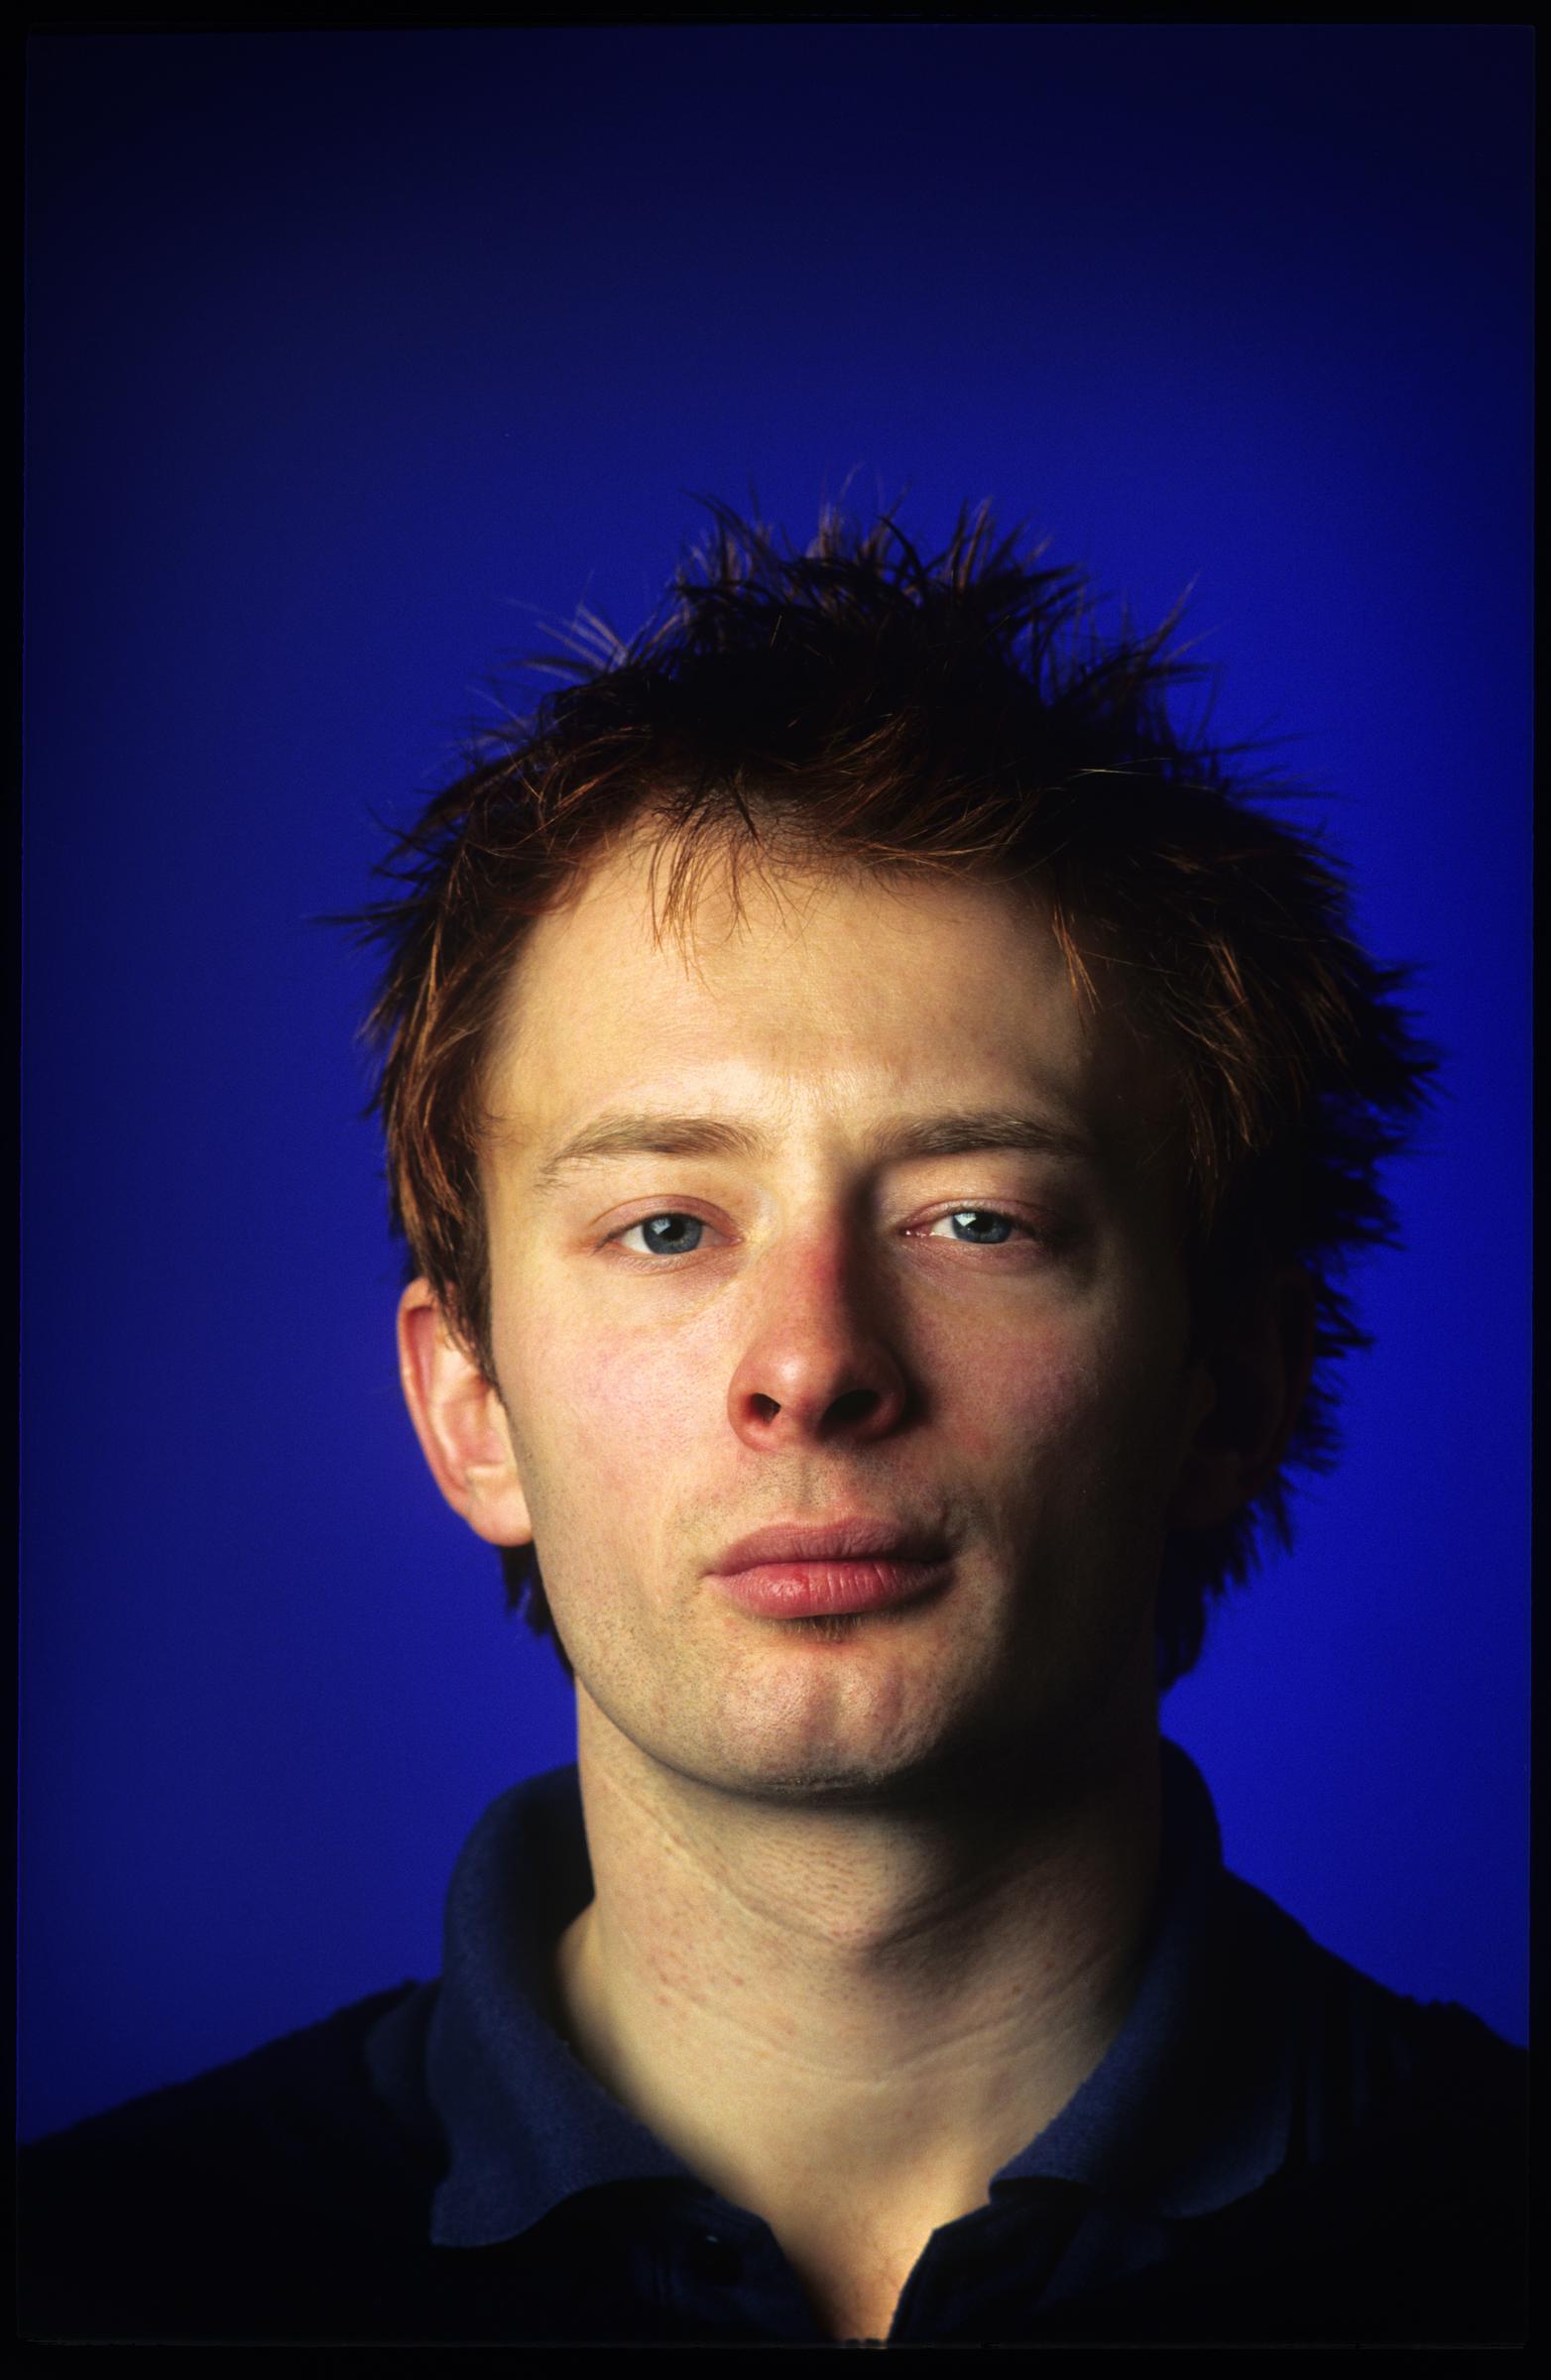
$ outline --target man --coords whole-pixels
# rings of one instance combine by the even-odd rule
[[[928,564],[889,520],[860,531],[831,516],[805,555],[721,515],[716,537],[633,647],[610,649],[434,801],[400,853],[401,896],[370,914],[391,955],[376,1012],[395,1212],[413,1258],[399,1319],[402,1381],[430,1472],[575,1675],[578,1765],[503,1796],[465,1847],[449,1896],[444,1975],[364,2003],[217,2074],[99,2118],[31,2151],[22,2208],[32,2326],[52,2334],[672,2340],[1495,2339],[1513,2335],[1523,2258],[1518,2057],[1462,2009],[1416,2006],[1347,1968],[1222,1865],[1207,1789],[1157,1731],[1158,1690],[1196,1657],[1211,1596],[1250,1567],[1257,1525],[1285,1529],[1285,1468],[1329,1453],[1331,1362],[1361,1337],[1335,1282],[1343,1256],[1389,1227],[1375,1172],[1418,1112],[1430,1070],[1311,842],[1265,817],[1168,718],[1165,637],[1085,642],[1078,581],[1026,562],[978,516]]]

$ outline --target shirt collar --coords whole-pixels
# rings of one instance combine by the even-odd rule
[[[1286,2160],[1295,2103],[1295,2047],[1281,1916],[1276,1942],[1268,1941],[1259,1913],[1270,1905],[1223,1869],[1220,1832],[1209,1790],[1188,1755],[1166,1740],[1161,1747],[1163,1818],[1159,1886],[1138,1983],[1125,2021],[1101,2063],[1049,2125],[994,2178],[992,2189],[1032,2181],[1062,2179],[1152,2216],[1183,2217],[1212,2211],[1261,2186]]]
[[[551,1977],[553,1945],[593,1892],[575,1768],[567,1766],[509,1789],[488,1809],[465,1844],[448,1889],[441,1983],[379,2022],[368,2055],[380,2090],[402,2103],[410,2086],[427,2091],[450,2157],[432,2203],[431,2239],[440,2246],[477,2247],[512,2239],[577,2192],[619,2182],[666,2180],[704,2190],[696,2175],[595,2082],[558,2032]],[[1151,2215],[1186,2216],[1227,2203],[1267,2180],[1285,2157],[1294,2095],[1288,2026],[1277,2017],[1286,1984],[1249,1905],[1260,1899],[1224,1873],[1216,1818],[1207,1788],[1186,1754],[1163,1744],[1163,1850],[1158,1897],[1137,1988],[1124,2025],[1099,2066],[1059,2115],[993,2179],[994,2198],[1044,2180],[1066,2181]]]
[[[503,1793],[477,1824],[455,1866],[445,1911],[443,1979],[426,2038],[426,2081],[451,2150],[451,2167],[435,2193],[431,2239],[441,2245],[483,2245],[514,2237],[566,2198],[600,2184],[659,2178],[695,2182],[688,2168],[596,2082],[558,2032],[552,1977],[553,1951],[562,1931],[593,1897],[576,1770],[571,1765]]]

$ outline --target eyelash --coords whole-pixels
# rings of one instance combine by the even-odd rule
[[[1036,1246],[1047,1245],[1052,1235],[1040,1232],[1016,1216],[996,1207],[978,1205],[950,1209],[932,1219],[933,1226],[962,1217],[1007,1224],[1027,1243]],[[681,1221],[707,1228],[703,1219],[682,1210],[657,1210],[611,1234],[606,1245],[623,1245],[628,1234],[659,1221]],[[684,1250],[643,1249],[624,1250],[629,1255],[651,1259],[661,1258],[671,1262],[674,1258],[700,1253],[699,1248]],[[1003,1248],[1014,1244],[1010,1241],[953,1241],[948,1244],[965,1247]],[[922,1236],[934,1236],[933,1230]]]

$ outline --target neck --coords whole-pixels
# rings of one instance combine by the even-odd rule
[[[575,2049],[605,2084],[722,2196],[765,2216],[821,2303],[826,2258],[873,2259],[886,2302],[932,2228],[984,2202],[990,2176],[1051,2120],[1102,2059],[1128,2008],[1157,1876],[1159,1788],[1155,1719],[1101,1770],[1027,1788],[940,1790],[907,1806],[822,1807],[786,1805],[710,1788],[650,1760],[580,1691],[578,1752],[596,1898],[561,1939],[558,1988]]]

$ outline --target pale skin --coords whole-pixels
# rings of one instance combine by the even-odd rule
[[[518,967],[488,1081],[493,1381],[448,1330],[424,1280],[400,1309],[401,1374],[422,1449],[447,1501],[493,1545],[534,1543],[577,1683],[578,1758],[596,1894],[557,1947],[556,1991],[572,2046],[602,2082],[718,2192],[769,2221],[830,2336],[883,2337],[930,2231],[985,2202],[990,2177],[1055,2115],[1100,2061],[1126,2016],[1155,1882],[1159,1824],[1153,1599],[1166,1531],[1224,1519],[1261,1485],[1285,1445],[1309,1371],[1307,1289],[1278,1277],[1216,1349],[1192,1347],[1165,1070],[1109,1012],[1079,1003],[1036,893],[1004,886],[812,870],[705,885],[686,939],[655,934],[645,844],[634,838],[590,872],[578,903],[538,920]],[[859,1513],[938,1529],[952,1551],[946,1586],[898,1608],[827,1625],[751,1615],[717,1587],[714,1557],[754,1528]],[[742,1137],[657,1133],[557,1163],[567,1143],[602,1120],[647,1114],[739,1127]],[[1027,1145],[986,1145],[985,1117],[1028,1120]],[[899,1125],[951,1117],[964,1126],[901,1148]]]

